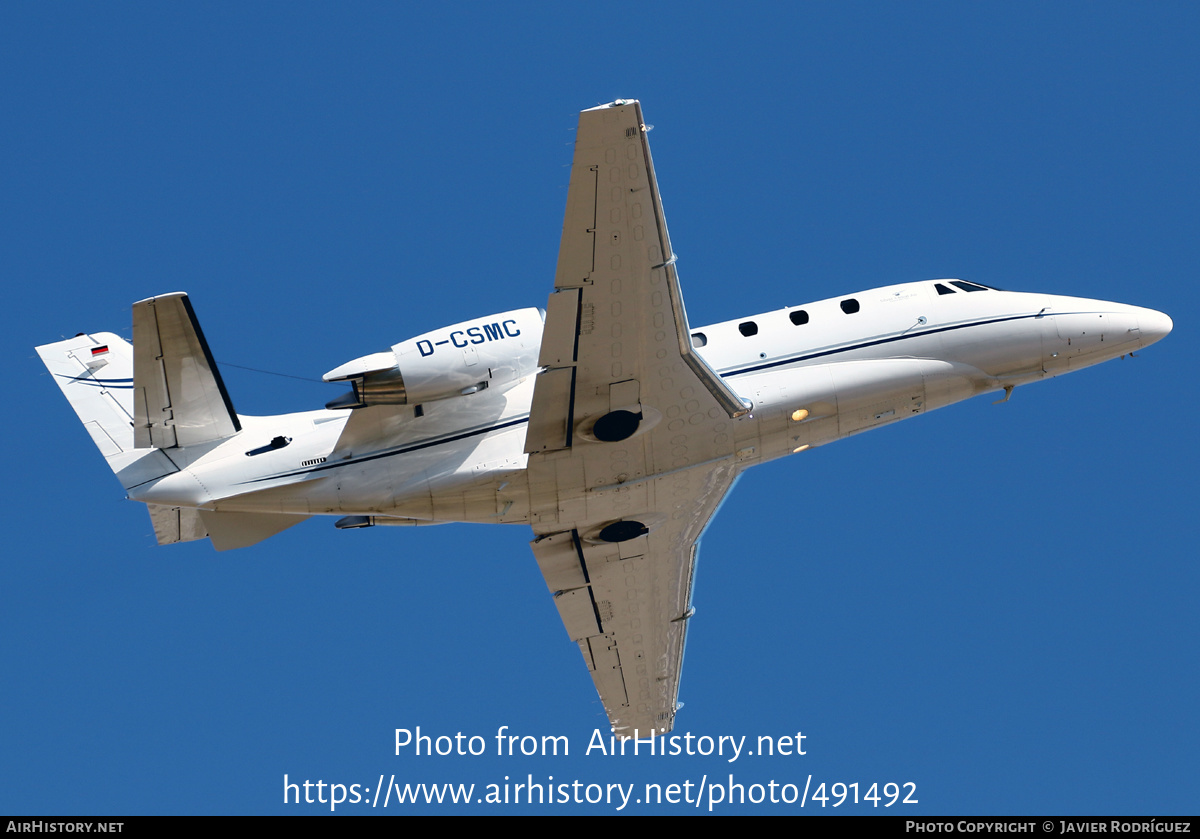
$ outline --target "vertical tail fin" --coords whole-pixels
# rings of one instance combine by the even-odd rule
[[[133,350],[130,344],[113,333],[84,334],[35,349],[104,457],[126,489],[176,471],[177,467],[159,450],[135,449],[133,421]]]

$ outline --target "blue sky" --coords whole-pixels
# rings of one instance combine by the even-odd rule
[[[693,4],[403,6],[396,4],[5,5],[1,11],[0,262],[6,281],[5,333],[18,369],[4,496],[8,542],[0,568],[0,812],[52,814],[323,813],[328,807],[283,805],[283,777],[375,787],[381,774],[414,783],[556,782],[666,784],[734,776],[737,783],[915,783],[917,803],[884,811],[903,814],[1162,814],[1194,811],[1199,777],[1195,394],[1188,371],[1196,349],[1200,13],[1192,3],[740,4],[700,12]],[[897,282],[955,275],[1001,287],[1117,300],[1167,311],[1176,331],[1141,355],[1019,390],[1001,407],[986,397],[754,470],[742,479],[703,540],[676,733],[806,737],[804,757],[604,757],[583,752],[605,716],[528,550],[528,528],[468,526],[340,532],[317,518],[251,549],[218,554],[205,542],[157,548],[145,509],[127,501],[31,348],[79,331],[129,331],[129,303],[161,291],[188,290],[239,411],[260,415],[318,407],[341,389],[238,369],[234,364],[314,379],[340,363],[444,324],[544,301],[551,288],[577,110],[620,97],[641,98],[690,317],[696,325]],[[423,733],[481,735],[492,748],[482,757],[393,755],[393,729],[421,726]],[[502,725],[515,734],[567,736],[570,757],[495,757],[493,736]],[[438,808],[436,812],[611,812],[609,804]]]

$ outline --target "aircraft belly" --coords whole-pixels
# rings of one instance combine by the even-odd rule
[[[423,474],[420,479],[412,482],[390,497],[388,514],[430,522],[441,521],[451,521],[451,519],[438,519],[434,513],[434,501],[429,481]]]
[[[339,513],[336,486],[336,482],[328,477],[315,480],[299,481],[229,496],[215,500],[207,506],[214,510],[236,512],[283,513],[306,515],[331,514]]]
[[[426,480],[421,487],[412,486],[409,491],[394,497],[392,505],[386,514],[432,522],[515,523],[528,521],[528,492],[524,469],[506,470],[480,470],[479,474],[458,482],[444,480],[438,483]]]
[[[934,360],[923,360],[922,365],[922,372],[924,380],[927,411],[947,406],[1001,386],[1000,382],[974,366],[958,362]]]
[[[769,459],[838,439],[960,401],[999,386],[995,380],[971,365],[927,359],[904,358],[851,361],[796,368],[737,380],[740,393],[754,393],[754,419],[761,438],[762,459]]]
[[[461,491],[452,491],[448,492],[431,493],[432,520],[436,521],[455,522],[465,521],[466,510],[465,493]]]
[[[523,425],[483,438],[472,450],[445,457],[424,473],[425,499],[409,497],[409,493],[397,494],[396,509],[406,516],[421,517],[417,512],[420,505],[429,504],[429,517],[434,521],[484,522],[511,521],[526,521],[528,517],[528,497],[525,468],[528,457],[522,451],[525,429]]]
[[[385,459],[359,466],[349,466],[338,471],[336,476],[338,504],[338,511],[346,513],[382,513],[391,508],[397,489],[398,480],[408,476],[398,476],[393,473],[389,463]],[[410,492],[420,492],[425,481],[411,478],[402,484]]]

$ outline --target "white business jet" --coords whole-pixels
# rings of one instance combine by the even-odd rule
[[[532,549],[570,638],[577,643],[616,733],[669,732],[674,720],[698,540],[739,474],[751,466],[828,443],[988,392],[1004,392],[1136,351],[1168,335],[1173,322],[1161,312],[1104,301],[1000,290],[957,279],[914,281],[697,328],[688,324],[638,101],[618,100],[580,115],[555,283],[546,307],[511,311],[439,329],[348,362],[323,377],[351,388],[321,410],[265,418],[236,413],[185,293],[166,294],[134,303],[132,345],[111,333],[82,334],[37,350],[131,498],[146,503],[160,544],[208,538],[218,550],[249,546],[314,515],[336,515],[338,528],[466,522],[525,523],[534,529]]]

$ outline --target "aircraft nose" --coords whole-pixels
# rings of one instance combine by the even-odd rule
[[[1164,313],[1148,309],[1140,309],[1138,313],[1138,322],[1144,346],[1154,343],[1163,338],[1172,331],[1173,325],[1172,319]]]

